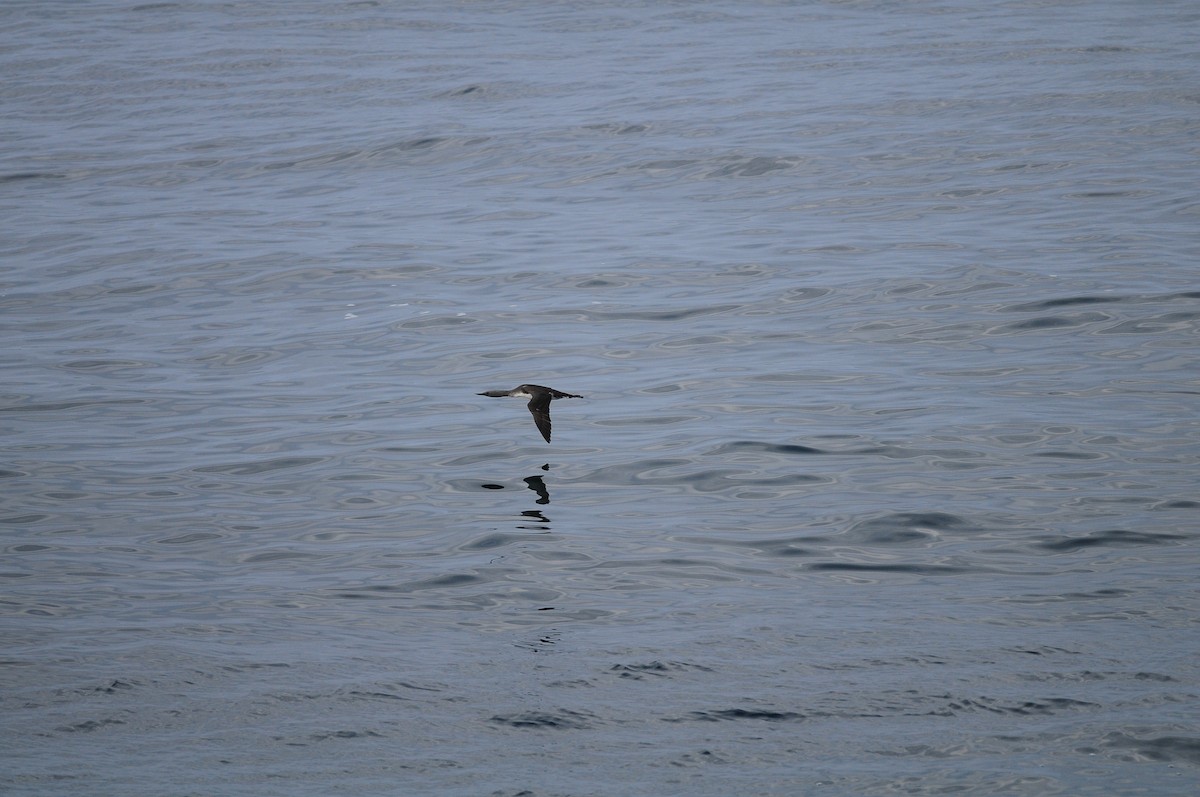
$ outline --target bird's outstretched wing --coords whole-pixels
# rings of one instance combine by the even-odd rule
[[[550,397],[554,399],[573,398],[582,398],[583,396],[575,394],[571,394],[566,392],[543,386],[528,384],[520,387],[527,390],[532,393],[535,391],[544,391],[550,394]]]
[[[552,426],[549,411],[551,397],[550,393],[543,393],[530,400],[527,406],[533,417],[535,424],[547,443],[550,443]]]

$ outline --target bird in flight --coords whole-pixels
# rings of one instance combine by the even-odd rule
[[[551,439],[551,421],[549,411],[549,406],[552,399],[575,398],[582,398],[583,396],[564,392],[547,387],[530,384],[522,384],[511,390],[491,390],[476,394],[491,397],[513,397],[530,399],[527,406],[539,431],[548,444]]]

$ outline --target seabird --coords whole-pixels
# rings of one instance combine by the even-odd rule
[[[542,386],[530,384],[522,384],[511,390],[494,390],[483,392],[476,395],[492,397],[513,397],[530,399],[527,406],[532,415],[538,429],[548,444],[551,439],[551,421],[549,413],[549,406],[552,399],[575,398],[582,398],[582,396],[568,393]]]

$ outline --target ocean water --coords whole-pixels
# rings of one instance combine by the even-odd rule
[[[1192,2],[599,2],[193,2],[9,2],[0,7],[3,137],[0,153],[0,321],[5,337],[0,405],[0,784],[5,794],[236,795],[1185,795],[1199,787],[1200,244],[1198,7]],[[553,402],[553,444],[543,442],[522,402],[475,395],[531,381],[584,396]]]

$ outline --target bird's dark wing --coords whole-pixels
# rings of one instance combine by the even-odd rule
[[[527,406],[532,415],[536,425],[546,442],[550,443],[552,426],[549,411],[551,397],[549,393],[542,393],[531,399]]]
[[[568,393],[544,386],[528,384],[520,387],[527,389],[531,392],[538,390],[547,392],[553,399],[574,398],[582,398],[582,395],[572,394]]]

